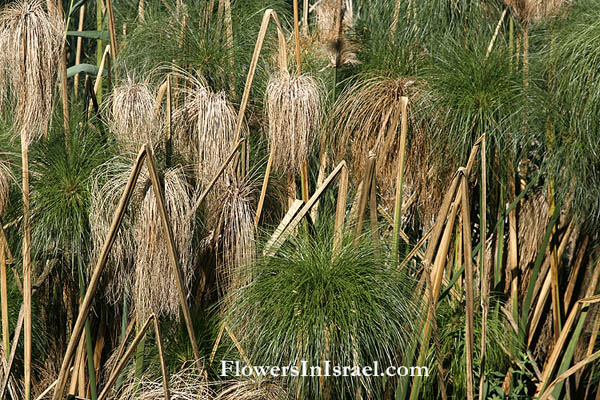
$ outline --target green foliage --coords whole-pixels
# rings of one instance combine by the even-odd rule
[[[253,365],[267,365],[292,366],[303,360],[311,366],[319,366],[323,360],[330,360],[333,365],[366,366],[378,360],[380,366],[399,365],[397,357],[413,338],[415,314],[410,295],[411,278],[391,267],[391,262],[382,248],[375,248],[368,235],[361,237],[358,244],[354,245],[351,236],[346,236],[338,253],[333,250],[331,230],[321,225],[313,235],[302,234],[290,239],[275,255],[262,257],[249,267],[249,274],[254,277],[247,285],[232,293],[225,301],[227,322],[237,334]],[[378,378],[322,378],[301,378],[287,377],[285,386],[293,393],[300,389],[301,398],[316,399],[326,397],[328,392],[333,398],[342,399],[357,391],[360,385],[375,399],[383,394],[383,382]]]
[[[418,76],[431,57],[435,55],[441,36],[456,37],[472,27],[485,22],[486,11],[479,2],[465,0],[453,1],[441,0],[421,1],[401,0],[393,2],[382,0],[362,1],[357,4],[355,28],[352,37],[360,46],[359,58],[363,64],[360,70],[387,74],[395,78],[413,76]],[[398,13],[394,21],[396,8]]]
[[[486,379],[484,388],[487,394],[486,398],[493,400],[508,399],[512,400],[523,399],[530,399],[535,392],[535,388],[529,359],[527,355],[520,352],[517,365],[507,370],[512,374],[511,381],[511,385],[508,394],[504,392],[503,383],[504,385],[505,375],[504,371],[486,370]]]
[[[434,57],[424,71],[425,85],[424,115],[434,121],[433,133],[440,144],[440,156],[447,157],[446,151],[450,151],[463,166],[474,143],[482,134],[486,133],[488,151],[492,154],[497,153],[501,160],[514,159],[516,140],[514,132],[522,130],[523,92],[522,81],[520,75],[511,71],[511,55],[499,42],[486,59],[489,33],[462,39],[445,37]],[[491,32],[487,28],[483,32]]]
[[[67,77],[70,78],[80,73],[84,73],[93,76],[97,75],[99,71],[98,67],[94,65],[82,63],[84,64],[80,64],[67,68]],[[104,70],[102,76],[107,77],[108,75],[108,71]]]
[[[548,115],[554,129],[545,136],[545,144],[553,170],[552,175],[556,180],[556,194],[560,200],[569,200],[575,216],[584,223],[586,228],[596,230],[600,222],[600,132],[600,50],[595,44],[600,34],[600,6],[597,1],[579,1],[569,9],[569,13],[563,18],[557,18],[547,32],[546,47],[540,57],[545,61],[542,65],[547,78],[547,89],[549,93]]]
[[[444,380],[448,394],[452,394],[454,398],[466,398],[466,363],[465,332],[466,312],[464,303],[460,304],[454,309],[450,301],[445,300],[437,305],[437,326],[438,342],[443,368],[446,373]],[[495,385],[501,387],[504,376],[511,366],[511,353],[515,358],[518,353],[517,338],[504,315],[500,310],[501,305],[498,300],[492,298],[490,302],[490,308],[487,325],[485,366],[488,395]],[[435,351],[432,344],[428,355],[430,375],[425,380],[422,393],[423,398],[438,398],[440,394],[439,379]],[[477,389],[481,370],[481,307],[476,305],[474,319],[474,352],[473,356],[474,366],[473,374]],[[479,306],[479,300],[475,299],[474,303]],[[503,376],[499,382],[498,374]]]
[[[87,253],[90,249],[89,223],[88,219],[90,203],[89,185],[92,171],[111,156],[110,147],[98,133],[76,126],[66,136],[60,131],[51,134],[47,141],[40,143],[32,148],[30,159],[31,179],[32,240],[34,251],[39,254],[70,256],[73,251],[78,254]]]
[[[276,11],[284,30],[293,32],[293,21],[291,17],[292,9],[291,2],[284,0],[232,0],[232,18],[234,42],[234,67],[237,96],[241,98],[255,46],[264,13],[268,8]],[[275,66],[276,57],[269,57],[277,52],[277,35],[274,22],[270,22],[268,32],[265,39],[251,93],[251,101],[261,105],[269,77]],[[290,60],[293,54],[293,41],[288,41],[288,59]],[[296,63],[289,62],[290,69]]]
[[[188,1],[184,7],[178,7],[175,16],[160,3],[156,2],[146,5],[144,20],[138,20],[127,36],[127,45],[120,51],[118,62],[122,71],[141,76],[145,76],[158,67],[173,63],[179,66],[198,71],[211,85],[215,89],[225,88],[227,78],[226,71],[228,64],[225,43],[221,34],[221,23],[214,18],[215,13],[208,10],[208,2],[199,0]]]
[[[224,17],[220,17],[216,3],[199,0],[193,0],[185,3],[184,7],[174,8],[175,16],[158,1],[146,5],[144,20],[135,20],[134,27],[127,36],[127,44],[119,54],[119,63],[122,69],[143,76],[159,67],[174,63],[181,67],[198,72],[215,91],[229,89],[232,75],[238,96],[241,95],[264,11],[269,8],[276,9],[284,22],[287,8],[282,0],[248,0],[232,2],[233,48],[228,48],[226,27]],[[276,48],[275,29],[272,27],[265,43],[265,49]],[[267,81],[261,67],[257,75],[257,82]],[[265,50],[260,65],[264,66]],[[261,100],[263,96],[252,96]]]

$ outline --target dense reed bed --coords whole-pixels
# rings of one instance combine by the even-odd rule
[[[5,0],[0,8],[0,399],[77,399],[334,400],[357,399],[599,399],[600,373],[598,282],[600,271],[600,85],[600,5],[595,0],[393,0],[181,0],[71,1]],[[246,367],[347,366],[417,366],[428,370],[427,376],[260,376],[255,368],[246,376],[223,375],[223,365],[235,361]]]

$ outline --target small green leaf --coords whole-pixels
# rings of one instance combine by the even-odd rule
[[[91,75],[97,75],[99,70],[100,69],[96,66],[91,64],[87,64],[83,63],[84,64],[80,64],[72,66],[67,69],[67,78],[69,78],[73,76],[78,73],[85,73]],[[107,76],[107,72],[105,69],[103,72],[103,76]]]

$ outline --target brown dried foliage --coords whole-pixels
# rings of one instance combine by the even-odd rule
[[[105,111],[109,128],[116,136],[122,146],[128,150],[135,151],[140,148],[143,144],[148,143],[155,145],[160,142],[163,131],[160,115],[155,118],[154,112],[156,101],[151,88],[147,82],[137,82],[129,76],[122,83],[114,88],[106,103]]]
[[[215,214],[216,220],[209,224],[216,226],[213,237],[217,245],[217,264],[216,269],[218,290],[223,295],[234,289],[238,288],[247,282],[248,277],[241,273],[247,269],[242,267],[251,262],[255,257],[254,228],[254,222],[256,199],[260,189],[260,182],[250,177],[241,180],[231,176],[227,176],[222,189],[222,193],[217,201],[220,208]]]
[[[177,319],[179,315],[179,293],[174,269],[170,260],[166,243],[167,238],[162,225],[153,190],[151,185],[146,185],[146,191],[134,223],[134,238],[136,246],[135,262],[135,277],[134,300],[137,313],[144,319],[153,312],[158,316],[164,315]],[[179,262],[188,296],[194,272],[193,267],[192,240],[195,222],[192,212],[192,190],[187,182],[182,167],[167,169],[164,173],[164,189],[165,205],[179,258]]]
[[[0,13],[0,110],[6,107],[15,109],[14,117],[15,133],[25,136],[30,143],[46,132],[51,115],[52,97],[57,75],[58,64],[62,51],[64,31],[62,20],[54,16],[49,16],[42,6],[42,2],[38,0],[20,0],[5,5]]]
[[[286,174],[293,175],[299,173],[301,166],[308,158],[313,141],[319,129],[321,109],[320,98],[320,90],[317,81],[309,75],[291,76],[287,73],[279,73],[271,78],[267,86],[265,104],[266,104],[269,129],[269,145],[273,152],[273,168]]]

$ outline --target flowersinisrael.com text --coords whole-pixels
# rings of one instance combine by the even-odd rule
[[[299,364],[291,366],[251,366],[243,364],[238,361],[221,360],[221,376],[250,377],[248,376],[299,377],[358,377],[362,376],[367,377],[374,377],[378,376],[382,377],[429,376],[428,367],[422,366],[393,366],[382,368],[376,360],[372,366],[348,366],[332,365],[331,361],[325,361],[319,366],[310,366],[308,362],[303,360]]]

